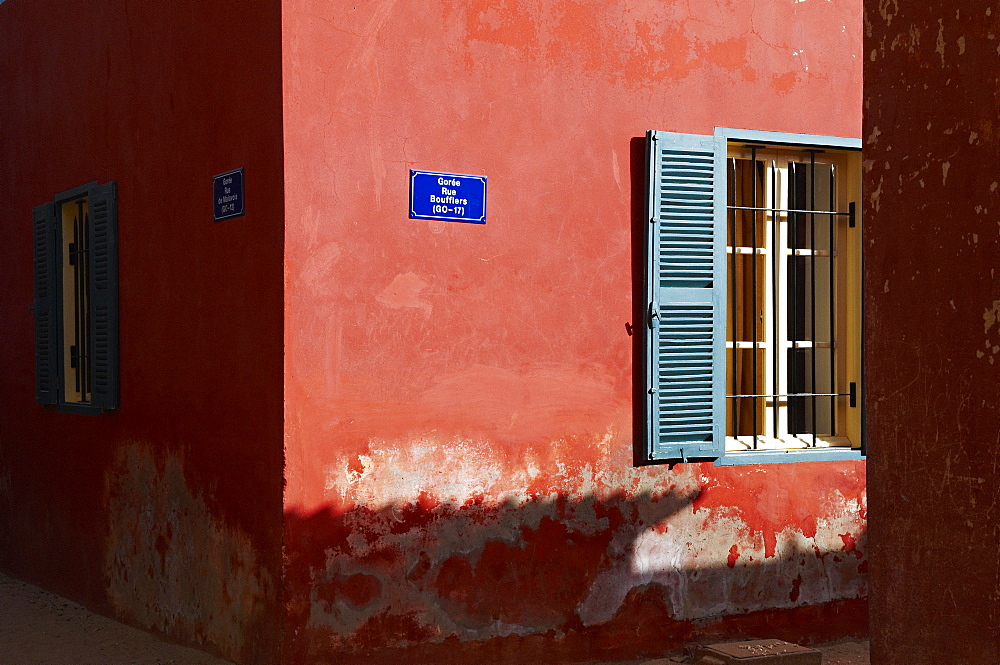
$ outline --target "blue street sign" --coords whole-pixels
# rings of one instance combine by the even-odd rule
[[[219,221],[244,215],[244,178],[243,167],[226,173],[214,176],[214,220]]]
[[[442,220],[486,224],[486,195],[487,177],[481,176],[410,170],[410,204],[409,217],[416,219]]]

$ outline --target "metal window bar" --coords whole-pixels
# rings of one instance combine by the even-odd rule
[[[757,262],[758,254],[757,231],[758,211],[754,210],[750,221],[751,227],[751,246],[753,250],[751,261],[751,288],[753,309],[751,313],[753,342],[751,379],[756,390],[758,373],[758,316],[759,308],[757,294]],[[757,205],[758,163],[756,158],[757,148],[751,147],[751,187],[752,205],[756,209]],[[753,420],[753,449],[758,449],[758,397],[752,397]]]
[[[789,213],[812,214],[842,216],[850,217],[854,214],[850,212],[843,212],[832,210],[814,210],[786,208],[763,207],[741,206],[731,206],[730,209],[735,210],[741,210],[750,211],[754,210],[761,211],[773,211]],[[774,168],[774,163],[772,160],[772,168]]]
[[[829,335],[830,345],[829,360],[830,370],[829,385],[831,391],[835,390],[836,382],[836,359],[834,346],[835,334],[835,274],[834,270],[835,262],[834,258],[835,252],[834,216],[829,214],[828,219],[829,234],[828,245],[829,259],[828,263],[829,281],[828,300],[829,308]],[[834,210],[836,206],[835,187],[835,166],[831,165],[829,176],[829,210]],[[831,436],[836,436],[836,397],[830,396],[830,420]]]
[[[77,204],[77,213],[73,221],[73,241],[69,248],[69,264],[73,266],[74,300],[73,326],[74,332],[74,342],[70,350],[70,367],[75,370],[74,385],[81,402],[89,402],[90,392],[89,348],[89,242],[89,213],[84,210],[85,200],[79,200]]]
[[[787,339],[797,339],[801,337],[798,312],[789,304],[797,301],[799,294],[798,280],[800,272],[795,258],[790,258],[787,262],[788,274],[788,284],[786,290],[787,302],[780,305],[786,308],[787,323],[786,334]],[[794,162],[789,164],[789,181],[788,186],[789,208],[799,211],[803,207],[799,201],[799,173],[798,164]],[[801,211],[789,215],[787,219],[787,241],[791,256],[795,257],[798,248]],[[786,380],[791,391],[793,386],[798,387],[799,354],[793,350],[787,357],[788,364]],[[798,401],[789,404],[786,416],[788,433],[799,434]]]
[[[817,361],[816,344],[817,340],[816,319],[816,267],[815,254],[809,257],[810,275],[810,336],[813,346],[809,353],[811,364],[810,378],[812,396],[811,401],[811,420],[813,440],[813,447],[816,447],[817,439],[817,416],[816,399]],[[815,151],[810,150],[810,197],[809,204],[812,209],[816,210],[816,168]],[[816,249],[816,212],[810,212],[810,248],[814,253]]]
[[[751,398],[755,397],[758,398],[807,397],[827,397],[850,396],[856,394],[851,392],[843,393],[807,393],[773,394],[743,394],[727,395],[726,399]]]
[[[733,394],[725,397],[732,400],[732,430],[734,436],[740,436],[740,399],[753,399],[753,448],[757,450],[760,431],[758,417],[758,398],[772,399],[773,435],[779,437],[779,398],[809,398],[812,447],[818,446],[818,419],[817,398],[830,397],[830,435],[836,435],[836,397],[851,396],[850,392],[834,392],[836,384],[835,297],[835,219],[839,217],[851,218],[851,212],[836,211],[836,169],[831,164],[829,175],[829,204],[827,210],[818,210],[816,151],[809,150],[808,183],[799,183],[805,174],[800,169],[806,165],[789,162],[788,208],[778,207],[778,169],[775,161],[771,159],[771,206],[758,206],[757,182],[766,187],[765,163],[757,163],[755,147],[751,147],[750,172],[752,206],[737,205],[738,166],[735,157],[729,160],[729,193],[727,204],[731,248],[732,360]],[[758,214],[762,212],[771,216],[771,248],[766,252],[770,256],[772,308],[772,343],[768,345],[771,349],[772,390],[769,394],[756,391],[746,395],[740,392],[739,358],[740,332],[739,302],[740,298],[739,221],[737,211],[750,212],[751,280],[752,352],[750,381],[758,385],[758,352],[761,347],[757,319],[761,313],[757,286]],[[778,307],[783,306],[789,310],[789,322],[785,337],[791,342],[790,349],[800,348],[795,344],[805,338],[805,302],[804,265],[797,263],[800,256],[803,262],[808,259],[809,295],[809,391],[790,391],[783,394],[779,391],[780,364]],[[818,392],[817,350],[821,345],[818,338],[816,309],[817,305],[816,260],[820,257],[829,257],[828,276],[829,342],[823,346],[829,348],[829,370],[830,392]],[[788,247],[790,261],[786,302],[779,303],[778,213],[786,213]],[[818,247],[816,223],[817,215],[827,216],[829,245],[825,252]],[[804,373],[805,359],[793,352],[787,371],[789,388],[801,382],[793,377],[799,367]],[[796,431],[806,422],[801,418],[788,415],[789,434],[811,433]],[[799,252],[807,245],[808,254]]]
[[[729,210],[727,217],[729,218],[731,245],[734,249],[731,256],[731,284],[730,289],[732,304],[732,334],[734,343],[732,355],[733,390],[739,392],[738,353],[737,344],[739,340],[738,315],[738,258],[735,249],[737,245],[737,213],[735,209],[737,176],[736,159],[731,159],[730,163]],[[732,418],[734,435],[739,436],[739,409],[740,403],[737,399],[733,404]]]
[[[778,245],[777,208],[777,173],[776,162],[771,160],[771,224],[772,254],[771,262],[772,284],[772,334],[771,339],[772,353],[772,393],[777,395],[779,391],[779,382],[780,354],[777,347],[779,318],[778,313],[778,294],[779,290],[778,269],[778,258],[777,253],[773,251]],[[772,400],[772,424],[773,436],[776,440],[779,435],[779,407],[778,400],[775,396]]]

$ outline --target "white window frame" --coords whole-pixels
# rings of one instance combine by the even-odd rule
[[[861,285],[862,255],[860,206],[855,206],[852,250],[846,253],[841,270],[852,273],[851,293],[837,294],[836,299],[851,298],[850,322],[846,326],[853,339],[842,341],[852,347],[851,374],[855,384],[850,431],[844,431],[851,446],[830,446],[828,441],[815,447],[773,448],[773,441],[755,450],[737,450],[734,439],[727,444],[725,433],[726,315],[727,287],[717,283],[726,274],[727,166],[730,144],[748,143],[791,149],[816,149],[848,153],[852,162],[845,181],[851,189],[850,199],[860,203],[860,139],[783,133],[717,127],[713,136],[705,136],[650,132],[648,136],[648,205],[650,229],[647,247],[647,295],[649,299],[647,327],[647,460],[651,462],[714,461],[716,465],[862,459],[866,453],[863,434]],[[698,302],[712,310],[713,321],[711,346],[712,398],[700,404],[670,404],[676,394],[669,371],[664,372],[664,335],[669,336],[670,301],[681,309]],[[661,277],[678,265],[683,273],[690,257],[664,258],[661,223],[672,211],[680,211],[678,218],[701,216],[702,221],[712,217],[714,278],[711,284],[680,284],[707,288],[667,288]],[[680,172],[686,168],[685,154],[695,155],[700,170],[692,176],[695,187],[673,186],[662,154],[677,153]],[[679,436],[664,437],[663,432],[679,423],[674,433],[691,431],[690,442]],[[684,428],[684,418],[687,413],[704,427]],[[693,214],[687,205],[693,203],[702,206]],[[840,376],[837,384],[851,382]],[[710,156],[714,156],[714,169],[709,166]],[[707,349],[708,341],[702,340],[702,350]],[[709,358],[707,351],[699,357]]]

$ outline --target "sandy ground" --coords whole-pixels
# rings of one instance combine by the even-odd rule
[[[0,665],[232,665],[227,661],[218,659],[199,651],[164,642],[152,635],[90,612],[77,604],[0,573]]]
[[[77,604],[0,573],[0,665],[233,665],[228,662],[196,650],[167,643],[148,633],[132,628],[91,612]],[[819,646],[824,655],[823,665],[869,665],[868,641],[844,640]],[[652,661],[635,661],[627,665],[669,665],[686,662],[682,657]]]

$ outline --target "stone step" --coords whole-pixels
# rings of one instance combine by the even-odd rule
[[[708,645],[701,647],[696,651],[694,665],[822,665],[822,653],[818,650],[775,639],[759,639],[755,640]]]

